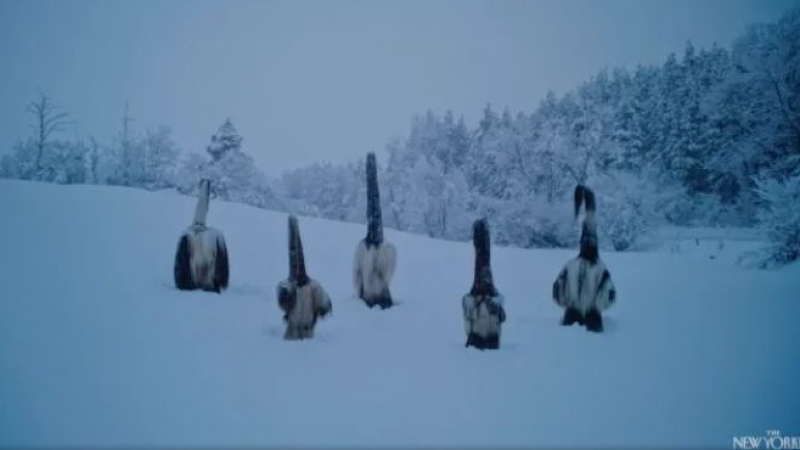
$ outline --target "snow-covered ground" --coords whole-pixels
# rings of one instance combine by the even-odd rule
[[[175,291],[171,271],[177,238],[192,217],[195,199],[171,193],[105,187],[48,185],[15,181],[0,181],[0,447],[17,446],[441,446],[694,446],[730,448],[734,435],[762,435],[766,429],[782,430],[784,435],[800,435],[800,265],[773,271],[746,270],[734,264],[737,254],[752,247],[750,240],[707,238],[708,251],[689,251],[692,241],[682,240],[680,252],[667,243],[654,252],[603,254],[618,287],[619,302],[607,315],[605,335],[557,325],[561,312],[550,299],[553,278],[573,251],[494,248],[493,259],[496,283],[506,299],[507,319],[499,352],[465,350],[460,301],[472,281],[472,249],[469,243],[444,242],[387,230],[387,236],[399,249],[399,265],[394,291],[401,304],[388,311],[369,310],[351,295],[350,274],[352,253],[365,228],[357,225],[300,218],[309,273],[326,287],[334,303],[333,316],[319,324],[315,341],[286,342],[273,288],[287,273],[286,215],[212,201],[208,223],[224,231],[232,262],[231,288],[222,294]]]

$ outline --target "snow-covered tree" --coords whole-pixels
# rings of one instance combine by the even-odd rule
[[[766,231],[772,245],[766,249],[766,255],[761,264],[766,267],[783,265],[800,259],[800,211],[797,207],[800,202],[800,172],[784,179],[763,178],[757,180],[757,192],[765,204],[758,217],[760,226]]]
[[[195,193],[197,187],[200,181],[203,177],[205,168],[208,163],[208,159],[201,154],[196,152],[191,152],[183,159],[177,172],[176,181],[178,191],[185,194]]]
[[[64,130],[67,124],[68,113],[64,112],[58,112],[58,108],[55,106],[47,95],[40,93],[39,99],[30,103],[27,110],[34,118],[34,123],[32,126],[35,135],[32,140],[33,145],[36,153],[35,160],[35,166],[37,170],[42,170],[41,162],[44,157],[50,143],[52,135]]]
[[[48,181],[64,184],[82,184],[87,182],[87,170],[86,159],[89,149],[82,141],[55,141],[50,150],[41,161],[43,167],[47,168],[48,172]]]
[[[193,154],[185,161],[180,171],[178,187],[181,192],[192,192],[200,179],[205,178],[211,180],[211,191],[214,196],[230,201],[243,203],[263,208],[276,209],[284,209],[286,205],[276,194],[272,183],[268,178],[256,165],[252,157],[241,150],[242,138],[236,132],[235,128],[229,118],[220,128],[217,134],[212,137],[212,141],[207,150],[212,157],[210,161],[205,160],[202,156]]]
[[[147,189],[163,189],[175,186],[176,182],[177,163],[179,152],[173,139],[170,128],[162,125],[154,130],[147,130],[142,142],[144,159],[143,164],[143,176],[142,185]]]
[[[343,165],[326,164],[314,164],[285,172],[282,177],[283,191],[288,199],[295,201],[297,205],[306,205],[298,211],[308,215],[313,215],[336,220],[349,220],[357,211],[363,216],[364,208],[358,209],[358,196],[361,186],[360,178],[364,171],[357,168],[355,164]]]
[[[81,180],[81,175],[75,175],[76,165],[84,161],[77,159],[83,155],[80,144],[74,144],[65,140],[56,139],[57,134],[66,130],[68,113],[59,110],[47,95],[40,93],[39,98],[29,104],[26,111],[31,117],[32,121],[30,125],[33,132],[28,138],[18,141],[14,146],[11,153],[4,155],[0,164],[3,176],[28,180],[57,181],[65,182],[63,172],[70,172],[73,176],[67,178]],[[60,164],[68,164],[70,168],[61,168]]]
[[[598,231],[601,237],[600,247],[612,248],[618,251],[622,251],[641,248],[652,231],[665,222],[663,214],[659,214],[682,192],[680,185],[659,183],[657,179],[647,170],[637,173],[616,170],[608,173],[592,177],[588,182],[597,196],[597,213]]]
[[[378,168],[384,222],[387,226],[446,239],[466,239],[473,219],[490,216],[498,243],[528,247],[574,246],[576,237],[575,223],[570,213],[571,195],[577,183],[586,183],[598,193],[598,222],[603,244],[620,250],[639,247],[650,229],[663,221],[680,225],[739,225],[793,223],[781,206],[791,193],[800,164],[800,8],[793,9],[777,22],[751,26],[727,49],[716,45],[703,49],[687,43],[682,55],[669,55],[662,64],[602,70],[584,83],[560,95],[549,92],[532,111],[513,113],[506,108],[499,113],[488,104],[474,127],[449,110],[440,117],[431,111],[414,118],[406,138],[388,144],[386,163]],[[65,140],[58,134],[66,125],[66,114],[59,112],[45,95],[29,106],[34,133],[18,142],[0,160],[0,176],[67,183],[85,182],[118,184],[155,189],[176,185],[183,192],[193,191],[201,177],[212,178],[214,194],[224,199],[342,220],[365,222],[366,198],[363,160],[348,164],[317,164],[287,172],[277,184],[266,177],[242,148],[243,140],[229,118],[219,127],[203,155],[191,154],[176,168],[179,153],[167,127],[137,134],[126,105],[121,128],[110,145],[82,139]],[[772,233],[775,243],[790,242],[791,233],[783,228]]]
[[[128,103],[126,102],[120,122],[120,127],[107,153],[108,159],[105,170],[109,173],[107,177],[108,184],[136,187],[142,187],[145,182],[145,150],[142,140],[133,127],[134,119],[130,116]]]
[[[216,133],[211,138],[211,144],[206,148],[213,161],[217,161],[229,154],[241,151],[242,138],[238,133],[230,118],[228,118],[218,129]]]
[[[469,198],[468,187],[463,170],[467,155],[469,137],[463,121],[455,122],[449,113],[442,121],[429,111],[424,118],[415,117],[407,141],[394,141],[387,147],[389,158],[387,169],[388,190],[384,196],[390,203],[389,212],[395,223],[402,229],[426,234],[433,237],[460,239],[468,237],[470,222],[467,212]]]
[[[40,164],[37,160],[37,147],[36,142],[32,139],[28,139],[23,141],[18,141],[13,147],[10,153],[4,155],[0,161],[0,166],[2,166],[3,177],[27,180],[37,179],[40,173]]]

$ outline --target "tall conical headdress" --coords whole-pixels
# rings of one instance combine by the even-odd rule
[[[299,286],[303,286],[307,283],[309,279],[307,275],[304,260],[303,248],[300,236],[298,222],[296,217],[292,215],[288,218],[289,234],[289,280],[294,281]]]
[[[493,282],[491,267],[490,242],[490,235],[488,225],[485,219],[475,220],[473,227],[473,242],[475,250],[475,269],[473,286],[470,292],[472,296],[486,295],[497,296],[497,292]]]
[[[383,242],[383,234],[382,217],[379,188],[377,177],[377,167],[375,154],[371,152],[367,155],[366,171],[367,185],[367,209],[368,231],[365,241],[368,246],[372,245],[377,246]]]

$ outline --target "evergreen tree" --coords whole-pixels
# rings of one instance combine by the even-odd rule
[[[212,161],[218,161],[228,154],[232,153],[241,152],[242,137],[238,133],[230,118],[229,118],[218,128],[217,132],[211,138],[211,142],[207,149],[207,151],[212,158]]]

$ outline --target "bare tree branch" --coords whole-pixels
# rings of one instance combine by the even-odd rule
[[[66,112],[56,112],[57,108],[52,104],[48,96],[40,92],[38,100],[30,103],[27,107],[26,111],[34,116],[35,123],[31,125],[35,133],[37,151],[36,164],[37,170],[41,170],[41,159],[51,136],[55,133],[63,131],[69,123],[67,119],[68,115]]]

